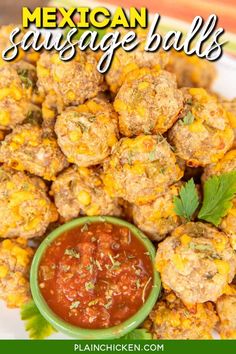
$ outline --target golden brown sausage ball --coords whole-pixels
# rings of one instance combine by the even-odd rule
[[[216,305],[217,312],[220,320],[219,324],[217,328],[218,331],[222,339],[236,339],[236,287],[232,285],[231,286],[231,294],[225,294],[223,295],[217,300]]]
[[[149,134],[164,133],[174,124],[183,105],[183,99],[181,91],[178,90],[174,76],[167,71],[144,69],[139,69],[131,72],[126,79],[118,92],[114,102],[114,107],[119,115],[119,129],[122,134],[129,137],[134,135],[145,134]]]
[[[222,295],[227,284],[231,282],[234,276],[236,268],[236,258],[227,236],[213,227],[199,222],[190,222],[175,229],[172,234],[159,244],[156,257],[156,264],[161,276],[164,287],[168,287],[176,293],[185,304],[191,304],[202,303],[208,301],[215,301]]]
[[[142,205],[153,201],[167,189],[165,188],[182,178],[183,172],[177,163],[175,155],[166,140],[161,136],[155,136],[141,135],[135,138],[123,138],[114,146],[111,157],[104,162],[104,171],[103,180],[109,194],[114,197],[119,197],[124,199],[131,203]]]
[[[110,197],[104,189],[104,186],[101,179],[99,170],[90,168],[72,166],[59,175],[52,186],[51,193],[54,197],[57,208],[60,214],[66,221],[77,217],[80,215],[114,215],[119,216],[122,212],[117,200]]]
[[[207,166],[204,171],[202,178],[203,182],[204,182],[209,178],[215,175],[218,175],[229,172],[236,171],[236,150],[232,150],[227,152],[225,156],[215,164]],[[229,236],[232,247],[236,250],[236,198],[234,198],[232,207],[228,211],[226,216],[222,220],[219,226],[220,230],[221,229]]]
[[[106,81],[111,92],[116,93],[119,89],[125,80],[128,73],[134,70],[144,68],[148,68],[158,70],[165,68],[168,62],[169,58],[169,53],[163,50],[159,50],[155,52],[148,52],[144,50],[146,39],[147,33],[143,32],[144,33],[138,33],[138,37],[137,37],[140,42],[138,46],[131,52],[127,52],[120,48],[116,51],[112,62],[111,66],[105,76]]]
[[[221,105],[216,101],[215,97],[209,95],[204,89],[198,88],[184,89],[185,95],[185,106],[180,118],[170,130],[169,133],[169,139],[172,145],[175,147],[176,153],[179,157],[186,161],[187,165],[197,167],[217,162],[232,146],[234,137],[233,131],[229,123],[228,115]]]
[[[40,58],[37,64],[38,83],[39,91],[48,94],[56,95],[58,110],[60,113],[64,106],[83,104],[85,100],[95,97],[99,92],[103,90],[103,76],[97,71],[97,62],[94,54],[92,53],[78,51],[77,55],[72,60],[67,62],[60,60],[58,53],[52,53],[46,52],[41,54]]]
[[[216,76],[216,70],[214,64],[210,63],[208,60],[197,57],[197,55],[188,56],[183,52],[177,52],[174,50],[170,52],[169,61],[165,69],[175,74],[177,79],[177,83],[179,87],[193,87],[210,88]]]
[[[69,107],[58,116],[55,126],[55,131],[57,135],[59,145],[69,161],[79,166],[85,166],[85,167],[102,163],[105,158],[109,156],[113,145],[117,142],[118,135],[117,116],[111,104],[102,99],[96,98],[98,99],[89,100],[77,107]]]
[[[9,167],[13,168],[20,171],[27,171],[38,176],[43,177],[48,180],[53,180],[58,173],[63,169],[68,166],[68,163],[61,151],[54,136],[53,136],[38,126],[29,124],[26,124],[21,126],[17,126],[13,131],[13,132],[6,136],[5,140],[1,143],[0,150],[0,161],[5,163]]]
[[[8,240],[10,239],[3,240],[0,244],[0,298],[5,301],[8,307],[21,307],[25,303],[31,298],[30,292],[29,279],[30,266],[34,253],[33,249],[27,245],[27,240],[20,238]]]
[[[55,207],[46,194],[46,188],[44,182],[37,177],[30,177],[22,172],[18,172],[1,167],[0,170],[0,237],[5,238],[10,238],[19,236],[26,238],[30,238],[42,236],[45,232],[49,224],[57,220],[58,215]]]
[[[39,109],[32,104],[32,100],[33,92],[35,87],[36,79],[36,73],[35,68],[31,65],[25,62],[16,62],[18,63],[4,64],[0,65],[0,129],[6,130],[14,128],[18,124],[22,123],[28,116],[32,111],[38,111]]]
[[[236,147],[236,98],[232,99],[233,100],[228,100],[221,97],[219,98],[220,102],[228,113],[229,121],[231,126],[234,131],[234,142],[233,146]]]
[[[151,203],[143,205],[133,205],[132,213],[134,222],[138,227],[154,241],[160,241],[165,238],[167,234],[174,230],[175,228],[181,224],[181,220],[176,214],[174,210],[174,204],[173,202],[174,196],[178,196],[181,185],[181,183],[176,183],[168,188],[163,194],[158,197]]]
[[[212,332],[217,322],[218,318],[214,310],[212,303],[208,302],[201,304],[196,304],[194,311],[187,308],[179,298],[172,292],[163,295],[161,299],[159,300],[149,316],[151,323],[150,332],[152,333],[153,339],[190,339],[194,340],[205,339],[213,339]]]

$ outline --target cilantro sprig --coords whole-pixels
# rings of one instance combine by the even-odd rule
[[[201,208],[198,214],[198,219],[204,220],[218,226],[223,218],[227,213],[232,206],[232,200],[236,194],[236,170],[231,172],[222,174],[218,176],[214,176],[209,178],[205,183],[203,189],[203,200]],[[189,221],[191,220],[200,203],[194,181],[191,178],[181,189],[178,197],[174,197],[174,207],[175,213],[179,216],[184,218]]]
[[[218,176],[214,176],[209,178],[204,185],[204,197],[202,207],[199,211],[198,218],[210,222],[216,226],[220,224],[222,217],[224,217],[232,206],[232,200],[236,193],[236,171],[231,171],[233,172],[223,174]]]
[[[25,323],[25,328],[28,333],[30,338],[33,339],[44,339],[48,337],[56,331],[51,325],[41,314],[38,309],[33,300],[30,301],[21,307],[20,315],[21,313],[21,318]]]
[[[119,339],[130,340],[134,339],[141,340],[139,339],[148,340],[152,339],[152,335],[147,330],[142,328],[137,328],[139,329],[135,329],[126,335]]]
[[[192,114],[190,110],[183,118],[181,122],[183,126],[184,125],[190,125],[194,122],[194,118],[195,119],[193,114]]]
[[[179,197],[174,196],[174,210],[177,215],[184,218],[189,221],[190,221],[199,204],[199,200],[195,184],[193,179],[190,179],[180,190]]]

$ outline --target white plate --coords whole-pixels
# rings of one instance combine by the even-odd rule
[[[226,55],[224,55],[216,64],[218,72],[218,76],[213,86],[213,90],[227,98],[231,98],[236,97],[236,60]],[[18,309],[8,309],[3,302],[0,302],[0,339],[27,339],[28,336],[24,328],[24,323],[21,321],[19,311]],[[52,339],[67,339],[69,338],[60,333],[56,333],[49,338]]]

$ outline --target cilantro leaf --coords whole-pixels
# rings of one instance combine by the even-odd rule
[[[131,339],[141,340],[139,339],[147,340],[152,339],[152,335],[145,329],[139,328],[141,329],[135,329],[129,333],[119,339],[129,340]]]
[[[47,321],[41,314],[38,309],[33,300],[32,300],[21,307],[21,319],[26,322],[25,323],[25,328],[28,333],[29,333],[29,337],[32,339],[43,339],[50,336],[52,334],[57,331],[47,322]]]
[[[233,172],[226,173],[216,176],[211,177],[205,182],[204,187],[204,196],[202,208],[199,210],[198,218],[213,223],[216,227],[220,224],[222,217],[224,217],[232,206],[232,200],[235,195],[236,191],[236,171],[231,171]]]
[[[30,75],[29,70],[25,69],[21,69],[17,70],[18,75],[21,81],[23,86],[27,89],[34,86],[34,84],[30,77]]]
[[[190,221],[192,216],[196,210],[199,204],[199,200],[196,188],[193,179],[190,179],[180,190],[179,197],[174,196],[174,210],[177,215],[181,217],[183,217],[189,221]]]
[[[193,123],[194,121],[194,117],[192,113],[191,112],[190,110],[183,118],[182,120],[182,124],[185,125],[189,125]]]

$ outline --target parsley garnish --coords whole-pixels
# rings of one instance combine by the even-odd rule
[[[70,310],[78,308],[79,304],[80,306],[80,301],[76,301],[72,302],[70,306]]]
[[[220,224],[222,217],[224,217],[232,206],[232,200],[235,195],[236,191],[236,171],[231,171],[233,172],[226,173],[216,176],[211,177],[205,182],[204,187],[204,195],[203,204],[201,210],[199,211],[198,218],[210,222],[216,226]]]
[[[70,266],[68,265],[62,265],[61,267],[64,272],[66,272],[70,270]]]
[[[138,328],[140,329],[135,329],[129,333],[122,337],[121,336],[122,341],[123,339],[126,340],[139,340],[141,339],[146,340],[150,340],[152,339],[152,335],[147,330],[143,328]]]
[[[66,249],[64,253],[66,255],[79,259],[80,257],[80,255],[75,249],[71,248],[70,249]]]
[[[190,179],[180,190],[179,197],[174,196],[174,210],[175,212],[178,216],[183,217],[189,221],[190,221],[192,216],[196,210],[199,204],[199,200],[196,188],[193,179]]]
[[[20,79],[24,87],[27,89],[31,87],[33,87],[33,83],[31,79],[29,77],[29,71],[26,69],[19,69],[17,72]]]
[[[181,122],[183,125],[189,125],[193,123],[194,121],[194,117],[192,113],[191,112],[190,110],[183,118]]]
[[[27,124],[28,123],[34,125],[41,125],[43,121],[42,115],[40,110],[33,110],[28,112],[26,117],[24,121],[23,120],[23,124]]]
[[[88,132],[88,127],[83,123],[79,121],[77,123],[78,127],[80,127],[82,133],[86,132],[87,130]]]
[[[95,285],[91,282],[86,282],[85,284],[85,288],[87,291],[92,290],[94,289]]]
[[[198,214],[198,218],[209,222],[217,226],[220,224],[221,220],[227,213],[230,208],[232,208],[233,203],[232,200],[236,193],[236,171],[231,171],[233,172],[226,173],[216,176],[211,177],[205,182],[204,187],[204,196],[202,206]],[[174,209],[176,214],[190,221],[199,204],[199,201],[195,185],[193,179],[191,179],[181,189],[178,197],[174,197]]]
[[[156,160],[157,159],[156,155],[156,151],[154,150],[150,152],[149,155],[149,160],[152,162]]]
[[[99,261],[97,260],[96,259],[95,264],[96,264],[98,269],[101,271],[103,270]]]
[[[137,290],[138,289],[139,289],[141,285],[140,282],[140,281],[138,278],[135,282]]]
[[[213,250],[212,246],[207,244],[196,244],[192,242],[190,242],[189,246],[192,250],[196,250],[202,252],[212,252]]]
[[[88,231],[88,225],[86,222],[81,229],[81,232],[85,232]]]
[[[32,339],[44,339],[52,334],[57,331],[51,326],[51,325],[41,314],[38,309],[33,300],[30,301],[22,306],[20,312],[21,318],[25,323],[25,328],[28,333],[29,333],[29,337]]]
[[[114,259],[110,253],[109,256],[109,257],[111,261],[112,265],[113,266],[109,269],[112,270],[116,270],[120,267],[121,263],[118,261],[114,260]]]
[[[88,265],[84,268],[92,274],[93,270],[93,265],[91,264]]]
[[[112,300],[108,301],[105,305],[104,303],[104,307],[105,309],[109,309],[110,308],[112,304]]]
[[[95,299],[95,300],[90,301],[88,304],[89,307],[96,305],[99,301],[99,299]]]

